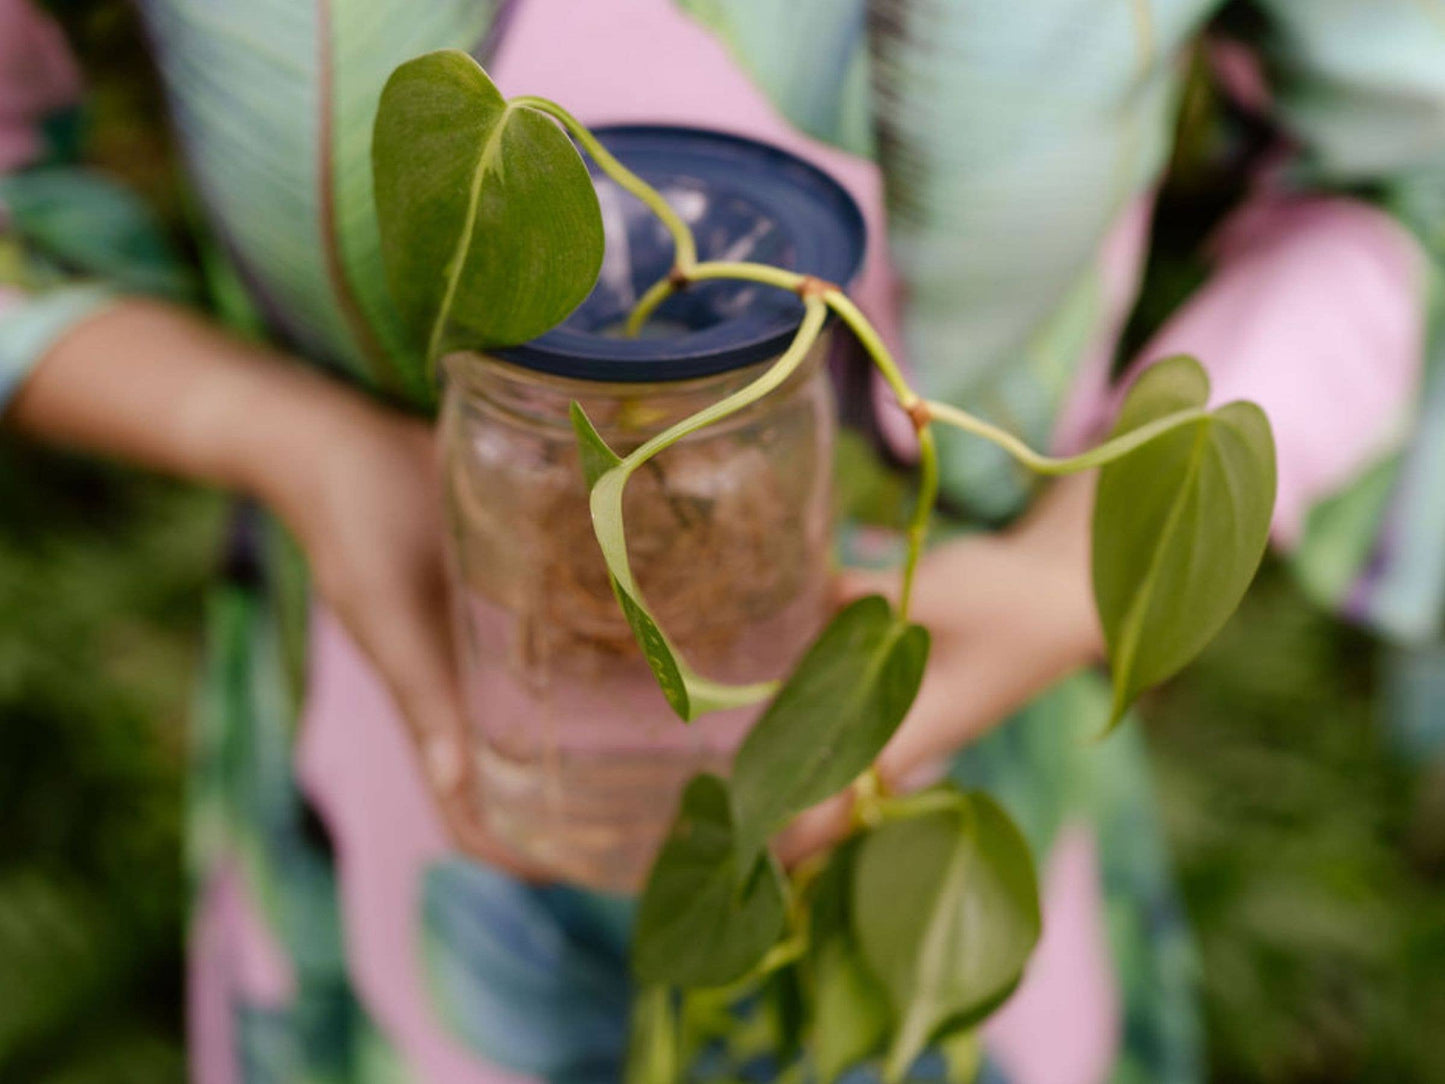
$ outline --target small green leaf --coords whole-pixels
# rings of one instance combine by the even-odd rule
[[[894,1018],[886,992],[868,967],[853,930],[851,900],[857,844],[852,839],[838,848],[813,888],[810,929],[811,945],[804,964],[812,993],[812,1008],[808,1039],[814,1067],[821,1084],[830,1084],[854,1066],[880,1052]]]
[[[691,721],[708,712],[752,705],[772,696],[778,686],[775,681],[736,686],[715,682],[696,673],[677,652],[645,604],[634,579],[627,554],[622,498],[625,487],[637,464],[631,459],[619,459],[602,439],[579,404],[573,403],[570,410],[584,473],[590,487],[590,507],[594,531],[610,576],[610,581],[623,613],[668,703],[682,720]]]
[[[573,401],[569,408],[569,415],[579,444],[579,456],[586,485],[589,491],[607,471],[621,464],[622,460],[606,443],[595,428],[579,403]]]
[[[902,721],[918,692],[929,650],[929,636],[924,628],[901,621],[881,595],[858,600],[840,611],[803,658],[739,749],[733,764],[732,785],[741,845],[757,849],[793,816],[843,789],[871,764]]]
[[[382,92],[373,132],[372,160],[382,253],[391,293],[403,319],[431,361],[449,347],[483,348],[515,345],[543,333],[562,321],[589,293],[600,270],[605,240],[596,193],[582,158],[564,132],[542,112],[506,101],[479,65],[464,51],[444,50],[423,55],[396,68]]]
[[[867,962],[889,993],[898,1022],[887,1061],[886,1080],[899,1081],[940,1028],[964,1026],[995,1008],[1017,984],[1041,930],[1036,880],[1027,844],[1006,814],[987,795],[958,795],[958,805],[876,828],[861,839],[854,882],[853,913],[855,930]]]
[[[583,467],[590,489],[590,508],[594,531],[620,605],[671,707],[686,722],[708,712],[750,706],[771,697],[779,688],[776,680],[737,686],[711,681],[693,671],[670,643],[642,599],[629,563],[623,509],[623,494],[633,471],[678,441],[728,417],[779,388],[808,357],[828,316],[828,306],[818,297],[804,300],[804,316],[790,345],[768,369],[746,385],[651,437],[627,456],[618,460],[598,435],[580,406],[573,402],[571,410],[581,449]]]
[[[1235,402],[1153,440],[1101,470],[1093,518],[1093,579],[1095,596],[1109,651],[1115,689],[1111,723],[1116,723],[1142,689],[1170,677],[1198,654],[1234,611],[1252,579],[1265,551],[1275,497],[1275,460],[1273,439],[1267,417],[1254,403]],[[1111,437],[1120,435],[1171,413],[1205,406],[1209,391],[1208,377],[1195,359],[1175,356],[1149,367],[1131,389]]]
[[[627,621],[668,703],[681,718],[689,719],[692,706],[680,660],[650,613],[616,576],[608,572],[612,588]],[[603,440],[579,403],[570,403],[569,413],[578,442],[580,462],[589,492],[612,470],[624,463]]]
[[[611,576],[612,588],[636,641],[640,647],[659,686],[671,707],[683,720],[691,720],[702,712],[693,704],[678,656],[656,622],[639,600],[629,593],[617,577]]]
[[[747,869],[740,871],[727,788],[718,777],[704,774],[694,778],[684,793],[678,815],[652,869],[639,905],[632,961],[639,979],[646,983],[696,987],[720,986],[742,977],[763,959],[783,930],[786,904],[785,887],[780,870],[771,856],[749,856]]]

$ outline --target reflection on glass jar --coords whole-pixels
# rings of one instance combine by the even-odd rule
[[[638,889],[689,776],[701,770],[722,771],[759,708],[713,714],[686,725],[667,707],[613,596],[592,527],[568,406],[578,400],[613,450],[625,454],[651,436],[756,378],[767,363],[706,377],[662,383],[601,383],[541,374],[482,354],[448,357],[443,432],[461,649],[485,818],[499,839],[572,881],[613,892]],[[827,335],[785,386],[730,419],[676,444],[632,476],[625,503],[631,565],[645,598],[679,650],[706,676],[731,683],[782,678],[821,627],[828,602],[832,401],[824,370]]]

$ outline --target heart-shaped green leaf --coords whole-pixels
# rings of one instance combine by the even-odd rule
[[[810,914],[810,949],[803,963],[813,997],[807,1038],[813,1067],[821,1084],[829,1084],[859,1063],[879,1053],[892,1024],[893,1014],[886,992],[866,964],[852,926],[852,897],[857,838],[840,845],[815,883]]]
[[[396,68],[383,89],[373,131],[372,160],[382,253],[391,293],[402,317],[432,361],[448,347],[485,348],[520,344],[561,322],[590,292],[600,269],[605,238],[596,193],[582,158],[564,132],[539,110],[506,102],[481,67],[465,52],[445,50],[423,55]]]
[[[1267,543],[1276,487],[1274,444],[1267,416],[1254,404],[1236,401],[1154,439],[1100,470],[1093,522],[1093,580],[1096,603],[1108,646],[1114,685],[1112,721],[1116,723],[1140,691],[1176,673],[1206,645],[1237,606],[1260,563]],[[1204,369],[1191,357],[1174,357],[1150,366],[1131,388],[1111,437],[1121,435],[1169,414],[1206,405],[1210,387]]]
[[[706,774],[695,777],[685,790],[677,817],[652,869],[639,905],[632,957],[634,970],[642,982],[690,987],[720,986],[743,977],[764,958],[783,930],[787,893],[779,868],[771,856],[753,854],[746,859],[747,869],[740,870],[727,787],[718,777]]]
[[[855,932],[869,966],[889,993],[898,1022],[888,1056],[885,1079],[898,1082],[940,1028],[961,1026],[996,1007],[1017,984],[1041,930],[1036,880],[1027,844],[1006,814],[986,795],[961,793],[955,806],[884,825],[862,838],[854,877],[853,916]]]
[[[732,784],[740,843],[745,847],[758,848],[793,816],[845,788],[872,763],[902,721],[917,694],[930,648],[927,630],[900,620],[882,596],[871,596],[854,602],[839,612],[802,659],[737,752],[733,765]]]

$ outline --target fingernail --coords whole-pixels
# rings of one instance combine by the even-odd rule
[[[463,763],[457,742],[444,737],[434,737],[427,740],[424,755],[427,770],[434,786],[442,790],[452,790],[460,784],[462,777]]]

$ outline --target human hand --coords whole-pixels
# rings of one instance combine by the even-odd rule
[[[524,875],[539,875],[481,830],[448,610],[441,489],[431,428],[263,347],[233,337],[183,309],[144,300],[125,300],[78,324],[47,353],[15,398],[5,420],[42,439],[118,457],[175,475],[246,492],[271,506],[296,536],[310,559],[316,587],[389,686],[420,755],[424,773],[451,836],[460,849]]]
[[[466,723],[451,622],[444,545],[445,524],[435,436],[431,425],[373,404],[347,389],[321,390],[305,440],[310,452],[268,456],[258,488],[292,529],[307,554],[316,588],[388,685],[415,746],[426,781],[454,845],[469,854],[531,880],[545,879],[542,871],[510,851],[483,830],[477,807],[477,785]]]
[[[888,789],[906,789],[910,780],[976,739],[1067,674],[1103,655],[1103,636],[1094,607],[1090,577],[1089,544],[1093,478],[1073,477],[1057,483],[1023,522],[1003,534],[970,536],[940,545],[924,556],[917,571],[911,618],[929,629],[933,641],[928,666],[917,698],[906,719],[880,756],[875,768]],[[854,797],[851,789],[802,814],[779,838],[779,854],[790,865],[838,840],[848,832]],[[897,572],[848,572],[840,582],[843,601],[876,592],[897,597]]]

